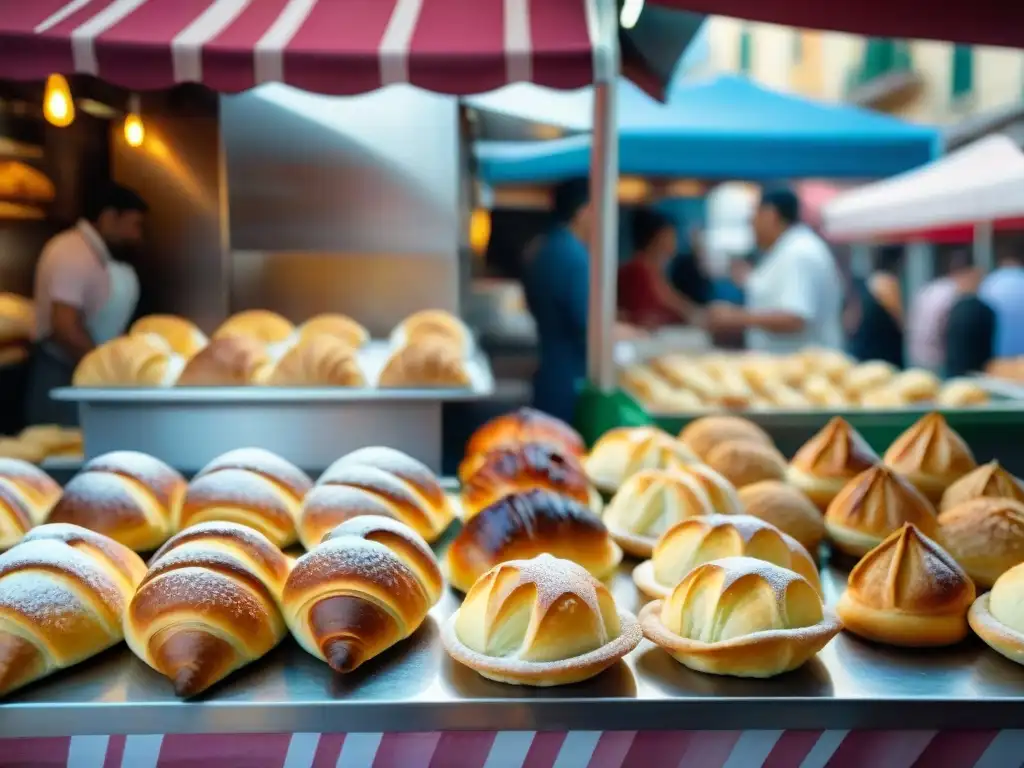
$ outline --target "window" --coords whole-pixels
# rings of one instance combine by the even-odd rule
[[[973,89],[974,62],[973,57],[973,47],[965,45],[954,45],[952,51],[951,94],[954,99],[961,98],[971,93]]]
[[[861,65],[857,80],[863,84],[880,77],[895,73],[907,72],[912,69],[912,58],[909,44],[905,41],[882,38],[869,38],[865,44]]]
[[[750,30],[746,27],[740,32],[739,49],[739,69],[742,73],[746,74],[750,73],[752,66],[752,38]]]

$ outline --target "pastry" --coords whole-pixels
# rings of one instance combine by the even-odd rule
[[[541,490],[533,490],[510,495],[482,511],[466,523],[447,551],[446,563],[451,586],[465,593],[479,577],[496,565],[510,560],[528,559],[545,552],[577,562],[599,579],[609,576],[622,559],[622,551],[610,536],[604,524],[589,508],[569,498]]]
[[[716,515],[686,519],[667,530],[659,539],[650,558],[636,567],[632,573],[634,582],[641,592],[652,598],[667,598],[674,587],[695,567],[722,557],[743,556],[765,561],[793,571],[805,578],[820,595],[822,590],[817,567],[807,550],[794,539],[769,523],[749,515]]]
[[[698,461],[696,455],[683,443],[656,427],[623,427],[610,430],[598,440],[584,462],[584,466],[592,482],[602,491],[613,493],[632,475],[644,469],[677,469]]]
[[[53,507],[48,519],[52,523],[69,523],[99,532],[137,552],[153,551],[166,541],[173,531],[174,521],[180,507],[186,486],[184,478],[170,466],[149,455],[133,451],[114,451],[89,460],[66,486],[62,496]]]
[[[994,498],[975,498],[941,513],[938,518],[938,540],[974,581],[979,589],[990,588],[1002,573],[1024,561],[1024,504],[1017,500]]]
[[[694,364],[692,360],[688,358],[668,355],[652,359],[650,365],[653,371],[660,375],[677,388],[692,392],[700,398],[704,403],[712,403],[717,401],[720,386],[714,377]]]
[[[711,451],[720,444],[732,441],[746,441],[769,447],[775,447],[771,437],[759,426],[753,422],[740,417],[727,415],[709,415],[692,421],[683,428],[678,437],[684,443],[700,458],[706,460]]]
[[[8,292],[0,292],[0,349],[7,351],[17,347],[30,344],[34,336],[35,330],[35,305],[32,300],[22,296]]]
[[[998,461],[993,461],[980,466],[962,477],[947,488],[942,497],[939,509],[944,511],[978,498],[1004,498],[1024,502],[1024,483],[1001,466]]]
[[[838,383],[842,381],[848,372],[854,368],[856,364],[855,360],[840,350],[827,348],[812,348],[803,350],[799,353],[805,363],[806,370],[816,372],[834,383]]]
[[[811,404],[808,398],[800,391],[784,383],[774,383],[765,387],[764,398],[777,409],[800,410],[808,408]]]
[[[262,383],[272,371],[272,360],[264,345],[255,338],[244,336],[219,336],[214,339],[186,363],[176,382],[176,386],[220,387],[225,386],[245,386]]]
[[[172,682],[175,694],[183,698],[198,695],[237,670],[261,658],[288,634],[279,606],[281,592],[289,572],[290,560],[260,532],[246,526],[228,522],[205,522],[176,534],[158,551],[130,603],[124,617],[125,640],[135,655]]]
[[[910,403],[896,390],[889,385],[885,385],[865,392],[859,399],[860,406],[865,409],[878,410],[902,410]]]
[[[889,363],[882,361],[869,361],[859,364],[845,372],[840,383],[847,394],[859,400],[867,392],[878,389],[890,383],[895,377],[898,372],[896,368]]]
[[[403,346],[392,353],[382,369],[378,383],[381,388],[418,388],[467,389],[473,385],[460,352],[447,340],[424,336]]]
[[[476,430],[466,443],[465,458],[459,467],[458,478],[464,481],[483,460],[484,455],[493,450],[512,447],[525,443],[545,443],[559,449],[562,454],[582,458],[586,452],[584,441],[577,431],[565,422],[535,409],[524,407],[517,410],[491,419]]]
[[[786,475],[786,463],[784,457],[772,446],[741,440],[734,440],[717,444],[706,457],[705,463],[724,477],[735,487],[740,489],[745,486],[765,480],[783,480]]]
[[[808,377],[804,382],[802,392],[811,405],[826,408],[842,409],[848,406],[849,402],[847,397],[835,382],[821,374]]]
[[[325,335],[332,337],[346,344],[352,349],[357,350],[370,341],[370,335],[366,328],[351,318],[341,314],[326,313],[315,316],[309,319],[299,327],[299,340],[303,341],[316,336]]]
[[[726,557],[702,564],[690,571],[665,599],[651,602],[640,612],[640,622],[645,636],[688,668],[705,673],[743,677],[767,678],[795,669],[817,654],[842,628],[841,623],[823,604],[818,592],[807,580],[793,571],[750,557]]]
[[[977,598],[968,612],[968,620],[971,628],[988,646],[1008,659],[1018,664],[1024,664],[1024,562],[1008,570],[997,579],[991,591]]]
[[[738,494],[741,506],[747,514],[757,517],[773,525],[794,538],[813,555],[817,554],[820,543],[825,536],[825,526],[821,514],[807,496],[799,490],[782,482],[769,480],[753,484],[740,489]]]
[[[336,526],[353,517],[369,514],[393,518],[407,525],[429,542],[434,542],[442,535],[455,517],[455,512],[436,475],[421,462],[399,451],[384,447],[367,447],[355,451],[335,461],[320,477],[303,502],[298,528],[300,541],[307,550],[313,549]]]
[[[848,631],[874,641],[897,646],[918,647],[950,645],[963,640],[968,634],[967,612],[975,598],[975,586],[950,555],[915,526],[908,523],[892,533],[860,561],[850,573],[847,587],[837,605],[837,613]]]
[[[220,339],[226,337],[246,337],[254,340],[264,345],[283,343],[291,337],[295,330],[291,322],[278,314],[267,310],[256,309],[239,312],[231,316],[220,325],[213,335],[213,339]]]
[[[932,401],[936,399],[942,386],[941,382],[935,374],[923,369],[910,369],[899,373],[886,385],[897,393],[907,402],[913,404]]]
[[[913,424],[894,441],[883,457],[885,463],[895,471],[907,478],[934,504],[938,504],[945,490],[956,481],[973,470],[977,466],[972,452],[964,441],[949,425],[941,414],[934,412],[926,415]]]
[[[28,530],[43,523],[53,506],[61,496],[62,489],[49,475],[31,463],[13,458],[0,458],[0,552],[16,544]]]
[[[23,461],[33,464],[41,464],[47,457],[47,451],[40,445],[23,441],[17,438],[0,438],[0,458],[5,458]]]
[[[425,541],[409,527],[395,520],[373,515],[366,515],[348,520],[337,527],[315,548],[298,559],[285,585],[282,603],[288,626],[299,644],[311,655],[325,661],[335,672],[350,672],[416,631],[440,597],[443,581],[437,562]]]
[[[694,463],[686,466],[679,471],[693,477],[701,486],[711,503],[713,512],[723,514],[735,514],[743,512],[743,508],[735,487],[721,474],[704,464]]]
[[[448,621],[441,637],[451,657],[489,679],[504,683],[537,686],[555,686],[583,681],[599,674],[634,649],[643,637],[635,616],[617,608],[609,589],[577,563],[542,553],[532,559],[505,562],[490,569],[473,584],[461,606]]]
[[[361,369],[354,350],[348,343],[330,335],[314,335],[301,339],[283,354],[262,383],[271,386],[294,387],[366,387],[366,379]]]
[[[176,530],[182,530],[201,522],[227,521],[249,526],[263,534],[275,545],[284,548],[297,540],[296,527],[302,502],[312,483],[306,474],[286,460],[268,451],[257,448],[244,448],[230,451],[212,460],[189,483],[177,522]]]
[[[990,395],[985,389],[969,379],[953,379],[944,383],[935,400],[937,405],[946,408],[960,408],[984,405],[990,402]]]
[[[133,323],[129,331],[129,335],[134,336],[141,334],[151,334],[161,337],[168,345],[174,353],[186,359],[190,359],[208,343],[208,339],[196,325],[189,320],[179,316],[164,314],[156,314],[143,317]]]
[[[465,354],[472,348],[472,337],[467,327],[457,317],[446,311],[434,309],[428,309],[411,314],[396,328],[392,335],[392,339],[396,346],[404,346],[417,343],[426,339],[440,338],[449,342],[461,354]]]
[[[54,456],[68,456],[81,455],[83,447],[83,437],[80,429],[64,427],[54,424],[41,424],[26,427],[19,433],[18,438],[21,442],[39,446],[45,453],[47,457]]]
[[[790,462],[787,473],[787,481],[801,490],[824,512],[830,503],[849,480],[880,462],[880,458],[857,431],[842,417],[836,416],[800,448]]]
[[[120,642],[123,638],[121,616],[146,570],[144,562],[134,552],[100,534],[73,525],[51,524],[37,527],[28,533],[20,544],[0,556],[0,697],[36,680],[83,661]]]
[[[606,508],[603,520],[614,540],[628,553],[637,557],[649,557],[660,535],[681,521],[691,517],[712,514],[714,510],[710,499],[699,481],[689,473],[666,470],[644,470],[630,477],[622,486]]]
[[[173,369],[170,349],[158,336],[148,335],[122,336],[100,345],[89,352],[80,360],[73,373],[72,384],[76,387],[145,387],[166,386],[170,384],[169,378]]]

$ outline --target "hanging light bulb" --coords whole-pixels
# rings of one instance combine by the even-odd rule
[[[472,212],[470,220],[470,230],[469,235],[470,245],[474,253],[481,257],[486,253],[490,238],[491,232],[491,217],[489,211],[481,208],[477,208]]]
[[[620,13],[620,26],[625,29],[630,29],[634,28],[638,21],[644,6],[644,0],[624,0]]]
[[[52,74],[47,78],[44,95],[43,106],[44,117],[51,124],[58,127],[68,127],[75,119],[75,107],[69,85],[65,77],[59,74]]]
[[[139,97],[136,95],[131,95],[129,102],[129,113],[126,115],[124,123],[124,135],[126,143],[131,147],[137,148],[141,146],[145,139],[145,128],[141,116]]]

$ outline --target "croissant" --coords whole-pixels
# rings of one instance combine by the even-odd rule
[[[200,523],[174,536],[158,551],[130,603],[123,619],[127,645],[140,659],[172,681],[175,693],[182,697],[194,697],[242,667],[264,656],[288,634],[279,606],[281,592],[289,572],[289,559],[262,534],[246,526],[225,522]]]
[[[462,321],[450,313],[442,310],[429,309],[414,313],[405,319],[395,330],[393,336],[395,341],[401,345],[406,345],[430,338],[440,338],[452,342],[461,353],[465,353],[471,345],[471,334]]]
[[[440,598],[443,582],[438,564],[426,542],[409,527],[390,518],[365,515],[347,520],[332,531],[320,544],[297,560],[284,588],[282,603],[289,628],[300,645],[310,654],[325,661],[337,672],[350,672],[415,632],[423,622],[429,610]]]
[[[243,336],[222,336],[215,338],[186,363],[176,382],[176,386],[243,386],[262,383],[272,371],[271,357],[262,343],[254,338]]]
[[[460,352],[448,340],[428,337],[406,344],[395,351],[386,362],[380,376],[378,384],[383,388],[446,388],[455,389],[470,388],[471,381]]]
[[[169,378],[173,370],[170,348],[157,336],[148,334],[118,337],[95,348],[84,356],[74,370],[72,384],[76,387],[129,387],[166,386],[170,384]]]
[[[312,386],[335,387],[366,387],[366,381],[353,349],[344,341],[330,335],[314,335],[302,339],[287,351],[275,365],[264,383],[271,386],[295,387]]]
[[[73,525],[51,524],[37,527],[28,533],[20,544],[0,556],[0,697],[31,682],[78,663],[120,642],[123,638],[121,619],[124,610],[145,573],[145,564],[134,552],[104,536]]]
[[[0,458],[0,552],[16,544],[29,529],[42,523],[62,493],[61,487],[41,469],[25,461],[12,458]]]
[[[255,309],[243,311],[230,316],[215,332],[212,338],[217,339],[225,337],[247,337],[257,341],[264,345],[284,342],[292,335],[295,329],[291,322],[276,313],[266,310]]]
[[[307,320],[299,327],[300,341],[323,335],[329,336],[341,341],[353,349],[358,349],[364,346],[370,339],[370,335],[366,328],[351,318],[340,314],[321,314]]]
[[[190,359],[207,344],[208,339],[197,326],[188,319],[174,315],[160,314],[144,316],[133,323],[129,331],[129,335],[134,336],[142,334],[150,334],[158,336],[164,340],[174,353],[186,359]]]
[[[490,420],[477,429],[466,443],[465,458],[459,467],[458,478],[464,482],[481,462],[486,454],[494,450],[514,447],[526,443],[545,443],[559,450],[563,454],[582,459],[586,452],[584,441],[577,431],[561,420],[535,409],[524,407],[513,412],[502,415]]]

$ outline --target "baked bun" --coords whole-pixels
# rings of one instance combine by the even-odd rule
[[[979,597],[973,604],[968,613],[968,620],[971,628],[988,646],[1008,659],[1018,664],[1024,664],[1024,562],[1007,571],[997,579],[991,591]]]
[[[300,342],[314,337],[326,335],[334,338],[344,343],[352,349],[358,350],[370,341],[370,335],[366,328],[347,315],[326,313],[314,316],[301,325],[299,329],[299,336]]]
[[[562,454],[581,458],[587,453],[584,441],[577,431],[561,420],[532,408],[523,407],[490,420],[477,429],[468,440],[465,449],[465,457],[459,467],[458,478],[464,481],[483,460],[484,455],[493,450],[513,447],[526,443],[546,443],[560,450]]]
[[[188,319],[179,316],[166,314],[155,314],[143,317],[134,322],[129,331],[129,335],[134,336],[148,334],[156,335],[163,339],[174,353],[186,359],[190,359],[208,343],[208,339],[198,327]]]
[[[849,399],[842,390],[835,382],[821,374],[808,377],[803,383],[802,392],[811,405],[823,408],[843,408],[849,405]]]
[[[365,387],[367,383],[353,348],[346,342],[330,335],[315,335],[301,339],[283,354],[262,383],[270,386],[293,387]]]
[[[889,363],[882,361],[869,361],[858,364],[844,373],[841,384],[847,394],[858,399],[868,392],[882,387],[890,383],[898,373],[897,369]]]
[[[753,484],[743,488],[738,492],[740,504],[747,514],[757,517],[773,525],[794,538],[813,555],[817,554],[821,542],[825,535],[825,525],[821,514],[807,496],[797,489],[780,481],[769,480]]]
[[[600,490],[613,493],[632,475],[644,469],[679,469],[698,460],[697,456],[683,443],[656,427],[620,427],[606,432],[595,444],[584,462],[584,466],[590,479]]]
[[[414,313],[401,322],[392,335],[393,341],[399,346],[418,343],[423,340],[435,339],[439,338],[448,341],[462,354],[468,352],[472,345],[471,334],[463,322],[452,314],[443,310],[429,309]]]
[[[897,374],[887,386],[901,396],[906,402],[914,404],[932,401],[936,399],[942,386],[940,379],[932,372],[922,369],[909,369]]]
[[[862,473],[849,482],[828,507],[825,518],[825,525],[830,539],[836,548],[852,556],[861,557],[907,523],[911,523],[932,539],[938,536],[938,528],[935,510],[926,498],[904,478],[886,467],[879,465]]]
[[[743,512],[743,507],[736,489],[728,480],[719,473],[706,465],[698,463],[686,465],[680,471],[695,479],[700,485],[711,503],[712,512],[723,514],[737,514]]]
[[[567,497],[541,490],[533,490],[510,495],[483,510],[466,523],[447,551],[447,570],[451,585],[464,593],[487,571],[496,565],[510,560],[529,559],[546,552],[579,563],[598,579],[609,577],[621,560],[623,552],[612,539],[603,523],[589,508]]]
[[[994,460],[975,469],[962,477],[947,488],[942,497],[940,505],[940,511],[951,509],[965,502],[980,498],[1004,498],[1024,502],[1024,483],[1001,466],[998,461]]]
[[[268,451],[258,448],[244,448],[230,451],[214,459],[201,470],[188,485],[176,528],[181,531],[200,522],[222,521],[238,523],[255,529],[268,538],[274,545],[283,548],[297,541],[296,527],[303,498],[313,485],[308,476],[288,461]]]
[[[423,388],[464,389],[472,387],[472,383],[461,353],[450,341],[442,338],[425,337],[400,347],[390,355],[381,372],[378,383],[381,388]]]
[[[945,490],[956,481],[976,468],[977,464],[970,449],[961,437],[949,425],[941,414],[934,412],[922,417],[898,437],[884,454],[884,462],[895,471],[907,478],[934,504],[939,503]]]
[[[909,403],[900,393],[890,386],[886,385],[881,387],[871,390],[863,394],[859,399],[859,404],[863,409],[876,410],[903,410]]]
[[[842,417],[836,416],[798,450],[790,462],[787,474],[787,481],[804,492],[823,513],[848,481],[879,463],[881,459],[857,431]]]
[[[429,542],[434,542],[443,534],[456,516],[449,499],[435,474],[421,462],[399,451],[384,447],[367,447],[355,451],[335,461],[321,476],[303,502],[298,528],[300,541],[307,550],[312,549],[335,527],[353,517],[368,514],[393,518],[407,525]]]
[[[290,560],[262,534],[252,528],[228,522],[207,522],[193,526],[169,539],[153,559],[124,616],[125,641],[136,656],[172,682],[176,694],[182,698],[198,695],[233,672],[261,658],[288,634],[279,606],[281,592],[289,572]]]
[[[842,381],[847,373],[857,365],[856,361],[843,351],[829,348],[810,348],[802,350],[799,354],[803,359],[805,364],[805,370],[813,371],[835,383]]]
[[[33,464],[40,464],[48,457],[47,450],[37,444],[24,442],[18,438],[6,438],[0,437],[0,458],[5,458],[18,460]]]
[[[740,417],[727,415],[709,415],[690,422],[679,434],[679,439],[684,443],[699,457],[705,460],[714,448],[720,444],[733,441],[746,441],[769,447],[775,447],[771,437],[759,426],[753,422]]]
[[[69,428],[54,424],[39,424],[25,427],[19,434],[17,439],[24,443],[39,446],[45,453],[47,457],[54,456],[72,456],[81,455],[83,450],[83,438],[82,431],[77,428]]]
[[[326,662],[335,672],[350,672],[416,631],[441,595],[443,581],[437,562],[425,541],[409,527],[392,519],[369,514],[345,521],[324,538],[323,542],[297,560],[284,588],[282,603],[288,625],[297,641],[308,653]]]
[[[174,521],[185,493],[186,481],[176,470],[160,460],[143,453],[132,451],[113,451],[88,461],[66,486],[62,496],[53,507],[48,519],[52,523],[68,523],[99,532],[137,552],[150,552],[163,544],[174,530]]]
[[[989,403],[991,398],[988,392],[975,382],[968,379],[953,379],[944,383],[935,400],[937,405],[946,408],[960,408],[984,405]]]
[[[72,385],[76,387],[152,387],[169,385],[172,365],[170,348],[158,337],[149,335],[122,336],[95,347],[80,360],[73,373]]]
[[[243,336],[221,336],[214,339],[186,363],[176,382],[176,386],[199,386],[203,387],[244,386],[262,383],[272,370],[272,360],[264,345],[254,338]]]
[[[912,524],[907,524],[892,533],[860,561],[850,573],[847,587],[837,605],[837,612],[846,630],[874,641],[897,646],[918,647],[950,645],[963,640],[968,634],[967,612],[975,597],[975,586],[949,554]]]
[[[53,506],[61,496],[63,490],[48,474],[32,464],[22,460],[11,458],[0,458],[0,552],[15,545],[30,529],[43,523]]]
[[[659,536],[681,521],[692,517],[712,514],[714,510],[712,503],[699,481],[689,473],[666,470],[644,470],[630,477],[622,486],[606,508],[603,520],[613,538],[627,553],[639,557],[650,557]]]
[[[146,571],[145,564],[134,552],[104,536],[73,525],[50,524],[37,527],[28,533],[19,545],[0,556],[0,697],[36,680],[85,660],[118,643],[123,639],[121,616]]]
[[[504,562],[489,570],[473,584],[461,606],[447,622],[442,640],[452,658],[491,680],[505,683],[538,686],[553,686],[580,682],[599,674],[634,649],[643,637],[634,615],[618,610],[609,589],[577,563],[542,553],[532,559]]]
[[[640,620],[645,637],[664,649],[686,667],[705,673],[743,677],[767,678],[795,669],[819,652],[843,627],[823,604],[818,592],[807,580],[793,571],[750,557],[726,557],[699,565],[687,574],[666,599],[650,603],[641,611]]]
[[[259,342],[264,345],[277,344],[287,341],[295,331],[293,324],[279,314],[266,310],[257,309],[239,312],[228,318],[213,334],[213,339],[219,339],[227,337],[246,337]]]
[[[735,487],[739,489],[747,485],[766,480],[783,480],[786,475],[786,460],[773,446],[741,440],[734,440],[717,444],[706,457],[705,463],[724,477]]]
[[[1024,560],[1024,504],[1016,500],[993,498],[976,498],[943,512],[938,517],[938,540],[963,568],[980,589],[989,589],[1003,573]]]

